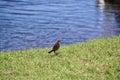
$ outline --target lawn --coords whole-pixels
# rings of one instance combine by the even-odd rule
[[[0,80],[119,80],[120,78],[120,36],[116,37],[108,38],[96,39],[86,42],[82,43],[78,43],[71,45],[67,46],[63,46],[57,51],[58,55],[54,55],[54,53],[48,54],[48,50],[49,52],[50,48],[42,48],[25,50],[11,51],[5,51],[7,52],[1,51],[0,54]]]

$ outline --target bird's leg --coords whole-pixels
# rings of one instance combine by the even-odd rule
[[[54,49],[54,54],[57,55],[56,51]]]
[[[55,54],[55,49],[54,52]]]
[[[54,53],[55,55],[59,55],[58,54],[55,50]]]

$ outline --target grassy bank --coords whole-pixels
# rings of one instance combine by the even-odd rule
[[[117,37],[101,39],[94,40],[87,42],[79,44],[76,44],[68,46],[64,46],[60,48],[58,52],[59,53],[56,57],[53,53],[49,54],[47,53],[50,49],[51,48],[41,49],[33,49],[21,51],[14,51],[4,52],[0,52],[0,80],[119,80],[120,78],[120,36],[118,37]]]

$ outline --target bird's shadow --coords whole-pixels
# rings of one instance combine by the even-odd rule
[[[56,56],[60,54],[59,52],[55,52],[54,55]]]
[[[54,53],[53,55],[49,55],[52,57],[59,56],[61,56],[59,52]]]

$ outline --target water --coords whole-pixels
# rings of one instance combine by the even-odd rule
[[[51,47],[58,38],[62,41],[62,45],[67,45],[79,42],[83,42],[96,38],[106,37],[117,36],[120,34],[120,9],[118,5],[114,5],[112,6],[108,4],[106,5],[98,3],[96,0],[0,0],[0,50],[14,50],[25,49],[43,47]]]

